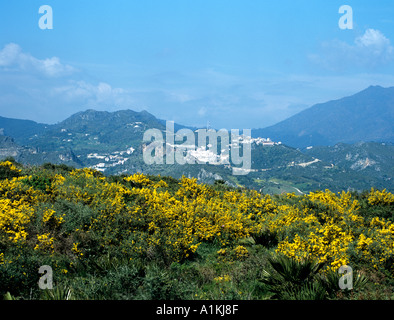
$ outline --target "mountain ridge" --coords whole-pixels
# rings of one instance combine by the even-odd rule
[[[354,143],[360,141],[394,142],[394,132],[392,124],[394,121],[394,87],[384,88],[380,86],[371,86],[366,89],[353,95],[339,99],[317,104],[290,117],[272,126],[260,129],[256,129],[252,130],[252,136],[268,136],[273,139],[294,147],[302,147],[322,145],[334,145],[341,142],[348,143]]]

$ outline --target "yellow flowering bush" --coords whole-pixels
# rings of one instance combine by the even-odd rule
[[[56,216],[56,211],[52,209],[45,209],[43,213],[42,221],[44,225],[47,225],[52,228],[56,228],[60,226],[61,224],[65,222],[65,214],[64,214],[61,216]]]
[[[0,199],[0,239],[6,240],[7,239],[12,241],[17,242],[21,240],[25,240],[27,236],[27,226],[29,225],[32,216],[34,212],[33,208],[27,203],[21,200],[12,200],[2,198],[4,199]]]
[[[82,257],[83,255],[83,254],[82,250],[78,248],[79,243],[73,243],[72,248],[73,249],[71,249],[74,254],[78,257]]]
[[[24,181],[30,177],[26,176],[22,176],[20,177],[15,177],[11,179],[0,180],[0,197],[3,198],[18,201],[22,201],[31,205],[35,205],[41,202],[46,202],[47,198],[42,192],[31,187],[25,184]]]
[[[393,205],[394,203],[394,195],[386,191],[386,189],[385,189],[381,191],[377,190],[374,190],[374,188],[372,188],[369,194],[368,198],[368,202],[372,205],[384,204],[385,205]]]
[[[226,274],[227,275],[219,276],[214,278],[214,281],[218,283],[224,282],[228,282],[232,280],[231,279],[230,276]]]
[[[50,233],[44,233],[46,234],[37,235],[38,244],[34,247],[34,250],[39,250],[46,251],[52,254],[54,251],[54,238],[50,236]]]
[[[357,243],[357,248],[358,252],[363,259],[373,265],[373,267],[377,269],[385,266],[385,264],[389,263],[391,268],[393,267],[394,249],[394,223],[375,217],[369,222],[369,228],[364,233],[359,236]]]
[[[234,250],[235,255],[238,260],[243,260],[249,256],[249,253],[247,249],[243,246],[239,245]]]
[[[0,167],[2,167],[9,170],[10,171],[20,174],[22,170],[17,168],[12,162],[8,161],[2,161],[4,162],[0,162]]]
[[[128,182],[131,182],[140,187],[144,186],[148,186],[153,183],[143,174],[141,173],[136,173],[136,174],[125,177],[124,180]]]
[[[394,257],[394,235],[392,231],[394,227],[390,222],[383,221],[377,217],[372,218],[369,222],[363,217],[358,214],[360,206],[358,201],[351,198],[351,194],[343,192],[337,195],[328,190],[315,192],[305,196],[306,203],[311,203],[302,210],[295,208],[287,208],[279,207],[279,212],[276,218],[270,224],[270,229],[287,234],[292,229],[294,233],[279,243],[276,251],[300,261],[307,258],[317,259],[318,262],[327,262],[330,269],[336,270],[341,266],[349,263],[351,252],[355,246],[355,254],[372,263],[375,267],[380,266]],[[389,195],[385,194],[383,198],[390,199]],[[371,204],[370,196],[368,200]]]

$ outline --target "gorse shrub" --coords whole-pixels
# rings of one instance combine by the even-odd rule
[[[6,161],[0,162],[0,180],[3,179],[11,179],[15,177],[19,177],[21,175],[21,171],[23,171],[17,167],[15,162],[6,160],[8,161]]]

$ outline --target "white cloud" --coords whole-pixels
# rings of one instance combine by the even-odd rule
[[[0,66],[4,70],[19,70],[31,72],[38,72],[48,77],[56,77],[68,75],[73,73],[77,70],[69,65],[66,65],[60,62],[59,58],[55,57],[49,58],[43,60],[35,58],[31,54],[23,52],[21,47],[15,43],[11,43],[6,45],[0,52]]]
[[[18,59],[21,55],[21,47],[13,43],[9,43],[11,44],[6,45],[2,51],[0,51],[0,66],[5,67],[11,66],[12,65],[16,63]]]
[[[379,30],[367,29],[363,36],[356,38],[355,43],[355,47],[359,52],[360,54],[364,54],[364,59],[369,59],[374,58],[377,63],[385,63],[389,62],[393,59],[394,55],[394,49],[390,42],[390,40],[383,35]]]
[[[380,50],[391,47],[390,42],[390,40],[385,37],[379,30],[369,29],[367,29],[363,36],[357,37],[355,41],[356,45],[364,47],[374,47],[380,49]]]
[[[372,69],[386,65],[394,60],[394,47],[392,46],[390,41],[381,31],[373,29],[367,29],[363,35],[356,38],[353,44],[349,44],[343,41],[335,40],[328,42],[322,43],[321,48],[321,53],[308,55],[311,61],[324,68],[337,71],[350,69],[354,67]]]

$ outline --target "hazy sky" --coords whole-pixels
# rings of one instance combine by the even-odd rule
[[[58,122],[76,112],[88,109],[113,111],[123,109],[146,110],[158,117],[188,125],[205,125],[209,120],[212,127],[234,129],[265,127],[284,119],[314,104],[353,94],[371,85],[394,86],[394,2],[390,0],[371,1],[301,0],[142,0],[84,1],[66,0],[2,0],[0,6],[0,116],[28,119],[46,123]],[[53,30],[39,29],[39,7],[48,4],[53,8]],[[338,11],[342,5],[350,5],[353,10],[353,29],[342,30],[337,23],[342,15]]]

